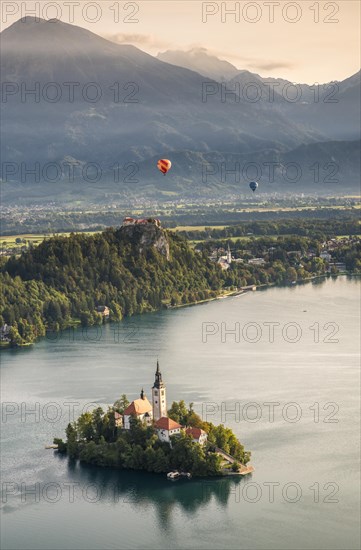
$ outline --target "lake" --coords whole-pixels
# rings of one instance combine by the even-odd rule
[[[49,335],[30,348],[2,352],[1,376],[2,398],[2,497],[1,546],[5,549],[282,549],[359,549],[360,373],[360,279],[341,277],[284,288],[272,288],[190,307],[137,316],[114,325]],[[65,426],[85,409],[112,404],[123,393],[134,400],[143,388],[149,399],[158,357],[169,401],[184,399],[206,420],[230,426],[252,455],[251,463],[255,468],[253,476],[169,481],[163,475],[109,470],[80,465],[43,448],[56,436],[63,437]]]

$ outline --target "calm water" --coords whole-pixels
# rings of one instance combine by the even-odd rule
[[[3,410],[2,433],[2,473],[3,491],[1,536],[3,549],[221,549],[351,549],[359,547],[359,388],[360,280],[341,278],[291,288],[271,289],[188,308],[146,315],[104,329],[102,335],[95,331],[66,333],[58,340],[45,339],[32,348],[2,353],[1,372]],[[237,478],[168,482],[164,477],[144,473],[111,471],[74,464],[43,448],[55,436],[62,436],[73,409],[76,417],[88,403],[109,405],[123,393],[134,399],[143,386],[149,397],[157,356],[167,388],[168,403],[176,399],[194,403],[194,407],[205,419],[230,426],[253,455],[254,474],[246,479]],[[273,338],[269,323],[275,323]]]

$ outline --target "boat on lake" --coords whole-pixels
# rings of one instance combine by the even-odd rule
[[[167,473],[167,478],[171,480],[175,480],[180,478],[181,477],[185,477],[189,479],[192,477],[191,473],[187,472],[183,472],[174,471]]]
[[[179,478],[180,477],[180,473],[177,471],[172,471],[167,474],[167,478],[171,480],[174,480]]]

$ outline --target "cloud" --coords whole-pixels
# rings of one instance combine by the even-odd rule
[[[268,71],[279,69],[291,69],[295,68],[295,64],[290,62],[280,62],[264,61],[260,62],[255,60],[252,62],[247,64],[248,67],[252,67],[257,69],[266,70],[270,70]]]
[[[284,69],[294,69],[296,64],[286,61],[280,61],[262,60],[243,56],[225,51],[215,50],[203,46],[198,43],[192,43],[187,47],[176,47],[174,43],[168,42],[159,38],[152,34],[122,33],[118,33],[110,35],[103,35],[106,39],[119,44],[131,44],[150,51],[155,54],[168,49],[182,51],[192,53],[204,53],[216,56],[224,60],[235,64],[240,69],[248,69],[252,71],[260,70],[269,71]]]
[[[154,48],[169,48],[172,44],[163,40],[161,40],[153,35],[149,34],[125,33],[118,33],[110,35],[103,35],[106,39],[119,44],[129,44],[143,47]]]
[[[223,51],[217,51],[213,50],[215,51],[209,52],[218,57],[236,65],[240,69],[246,69],[255,72],[259,70],[269,71],[287,69],[292,69],[296,68],[296,64],[288,61],[274,61],[248,57]]]

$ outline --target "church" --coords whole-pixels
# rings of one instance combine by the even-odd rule
[[[148,400],[142,388],[139,398],[131,402],[126,408],[122,414],[115,412],[114,414],[116,426],[123,429],[127,430],[131,429],[131,420],[134,416],[147,425],[153,425],[157,433],[160,440],[165,442],[170,443],[172,436],[181,433],[185,428],[175,421],[167,416],[167,412],[166,389],[159,366],[159,361],[157,361],[154,383],[152,389],[152,403]],[[186,428],[186,432],[194,441],[203,445],[207,439],[207,435],[203,430],[197,429]]]

